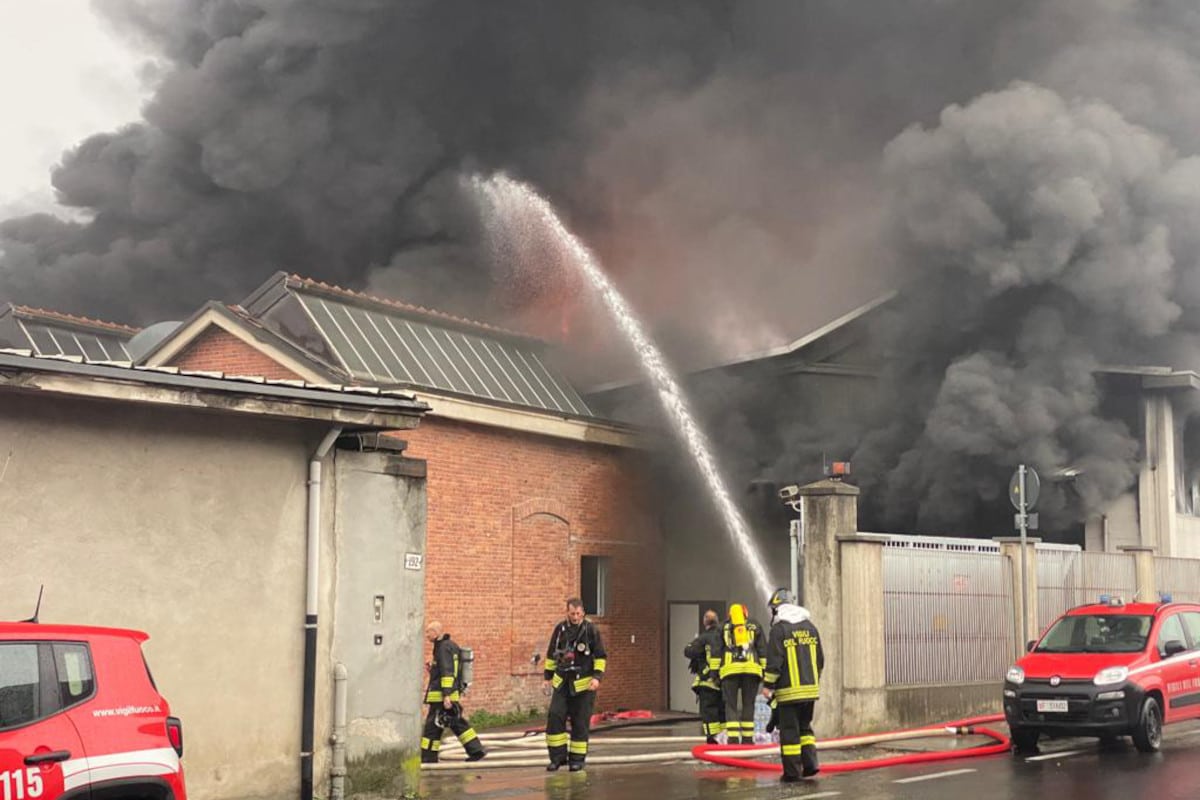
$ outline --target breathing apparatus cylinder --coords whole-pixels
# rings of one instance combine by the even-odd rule
[[[744,605],[740,604],[733,604],[730,608],[730,621],[733,626],[733,639],[735,647],[739,649],[743,658],[750,644],[750,635],[746,625],[746,609]]]
[[[473,682],[474,668],[474,656],[473,649],[469,647],[460,647],[460,680],[463,691]]]

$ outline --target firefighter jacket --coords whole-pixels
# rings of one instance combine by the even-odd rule
[[[424,702],[431,704],[440,704],[447,697],[454,702],[459,702],[462,688],[460,670],[460,647],[450,639],[449,634],[445,634],[433,643],[432,658],[429,667],[430,679]]]
[[[552,633],[543,666],[545,679],[551,681],[555,690],[565,685],[568,696],[587,692],[591,679],[602,679],[606,666],[606,652],[599,632],[591,621],[585,618],[579,625],[572,625],[566,620],[559,623]]]
[[[691,688],[695,691],[704,688],[719,690],[719,673],[721,665],[722,645],[721,630],[715,626],[700,633],[684,650],[684,656],[689,659],[689,668],[695,676]]]
[[[784,604],[778,608],[775,622],[772,626],[767,651],[767,661],[764,685],[774,691],[774,700],[780,704],[816,701],[819,695],[819,677],[824,665],[824,658],[819,634],[806,609],[792,604]]]
[[[722,647],[719,671],[719,677],[723,679],[731,676],[747,674],[762,678],[764,665],[766,642],[762,629],[756,621],[747,618],[745,625],[750,641],[744,648],[736,645],[733,622],[726,622],[722,632]]]

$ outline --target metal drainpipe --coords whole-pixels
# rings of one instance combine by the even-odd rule
[[[346,772],[346,725],[347,683],[348,673],[345,665],[339,662],[334,665],[334,696],[332,749],[331,787],[330,800],[344,800],[345,793],[344,784]]]
[[[302,708],[301,774],[301,800],[312,800],[314,788],[313,752],[314,748],[315,728],[316,654],[318,626],[319,554],[320,550],[320,507],[322,462],[342,431],[342,427],[338,426],[328,431],[309,462],[308,478],[306,590],[304,665]]]

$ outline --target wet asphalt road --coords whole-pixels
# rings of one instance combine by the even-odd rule
[[[940,799],[973,800],[1190,800],[1200,799],[1200,724],[1191,723],[1167,727],[1162,753],[1142,755],[1129,742],[1104,749],[1093,740],[1061,740],[1043,743],[1040,755],[1030,758],[1005,755],[825,776],[799,784],[779,784],[777,775],[690,764],[591,767],[585,772],[548,774],[538,768],[423,775],[422,796],[434,800],[473,798],[480,800],[656,800],[759,798],[839,798],[846,800]]]

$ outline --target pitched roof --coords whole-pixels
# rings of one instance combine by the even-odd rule
[[[542,340],[530,335],[510,330],[488,323],[473,320],[417,305],[352,290],[311,278],[279,271],[240,304],[252,312],[265,301],[270,302],[274,290],[291,289],[329,297],[366,308],[374,308],[390,313],[397,313],[407,318],[429,320],[437,323],[509,338],[519,339],[544,344]]]
[[[241,304],[250,318],[352,380],[383,386],[406,386],[568,416],[593,417],[593,413],[571,384],[543,361],[544,342],[509,331],[411,305],[365,295],[279,272]]]
[[[10,304],[0,307],[0,347],[26,348],[39,355],[57,355],[76,356],[88,361],[100,362],[130,360],[130,353],[126,345],[139,329],[130,326],[42,309]]]
[[[65,324],[70,326],[108,331],[117,334],[124,334],[130,337],[138,332],[139,328],[123,324],[74,315],[56,311],[9,303],[8,307],[19,317],[34,320],[38,319]]]

